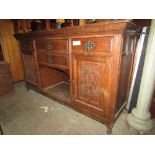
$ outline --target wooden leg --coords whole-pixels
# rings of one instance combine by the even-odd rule
[[[107,134],[109,135],[113,134],[112,133],[113,124],[111,125],[107,125]]]
[[[107,128],[107,134],[110,135],[112,134],[112,128]]]
[[[30,89],[30,88],[27,82],[25,82],[25,86],[28,92]]]
[[[0,134],[3,135],[3,133],[1,125],[0,126]]]

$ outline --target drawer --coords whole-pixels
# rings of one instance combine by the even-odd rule
[[[86,38],[80,38],[72,39],[72,51],[75,52],[111,52],[112,50],[112,40],[113,36],[105,36],[107,37],[102,37],[96,38],[98,37],[94,38],[96,37]]]
[[[43,51],[41,50],[48,51],[63,52],[68,52],[68,40],[64,39],[46,39],[42,40],[36,40],[36,48],[39,52],[39,50]]]
[[[45,54],[38,54],[38,62],[51,64],[56,65],[62,67],[60,66],[68,67],[68,55],[59,55]]]
[[[28,40],[30,41],[22,41],[20,42],[21,46],[22,53],[27,54],[32,54],[32,53],[34,50],[33,40]]]

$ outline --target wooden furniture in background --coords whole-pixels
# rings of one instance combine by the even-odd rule
[[[10,64],[3,61],[0,61],[0,97],[6,95],[13,93],[14,89],[13,82],[10,69]]]
[[[134,55],[137,36],[134,25],[129,20],[120,20],[118,21],[110,21],[67,28],[57,29],[50,31],[35,32],[31,33],[16,34],[15,37],[20,41],[22,54],[23,54],[23,60],[25,68],[26,86],[31,88],[51,98],[71,107],[76,110],[107,125],[107,133],[111,133],[111,130],[116,119],[120,112],[126,104],[127,94],[129,87],[130,76],[132,65],[133,55]]]
[[[0,22],[0,36],[2,48],[3,56],[4,56],[4,60],[10,63],[11,71],[13,79],[14,82],[19,81],[24,79],[23,68],[21,54],[19,44],[16,39],[15,39],[13,35],[14,33],[14,28],[13,21],[8,19],[7,20],[3,19],[1,19]]]
[[[1,40],[0,42],[0,61],[4,61],[3,53],[1,44]]]

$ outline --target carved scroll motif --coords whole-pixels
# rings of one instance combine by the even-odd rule
[[[81,64],[79,67],[80,78],[79,79],[79,97],[82,99],[86,99],[95,104],[99,104],[100,88],[100,77],[101,67],[99,66],[90,65],[86,64]]]

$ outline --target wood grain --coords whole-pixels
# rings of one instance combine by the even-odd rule
[[[4,62],[0,62],[0,97],[6,95],[7,95],[13,92],[14,90],[13,82],[10,69],[10,64],[5,62],[3,63]]]
[[[10,63],[11,70],[12,76],[14,81],[19,81],[24,79],[23,68],[22,61],[21,57],[19,44],[16,40],[13,35],[14,34],[13,23],[11,20],[6,20],[2,19],[4,20],[0,20],[0,32],[2,47],[4,58],[4,60]]]
[[[108,128],[107,132],[110,133],[116,118],[116,113],[122,108],[127,97],[127,93],[130,79],[130,69],[132,65],[132,60],[133,54],[125,54],[128,52],[134,52],[134,46],[125,40],[126,36],[135,36],[136,34],[135,25],[127,20],[121,20],[117,21],[108,21],[95,24],[86,24],[86,25],[68,28],[57,29],[50,31],[45,31],[14,35],[18,40],[27,41],[34,40],[34,50],[31,55],[35,54],[36,70],[38,70],[37,78],[41,80],[37,87],[47,88],[64,81],[69,81],[70,95],[70,104],[66,103],[76,110],[81,112],[88,116],[93,118],[106,124]],[[44,48],[48,41],[50,41],[49,50]],[[49,93],[53,92],[51,88],[47,95],[53,97]],[[79,41],[78,45],[73,44],[74,41]],[[129,48],[126,52],[126,43]],[[91,50],[87,48],[92,45]],[[125,31],[130,28],[132,31]],[[51,44],[53,45],[51,50]]]

